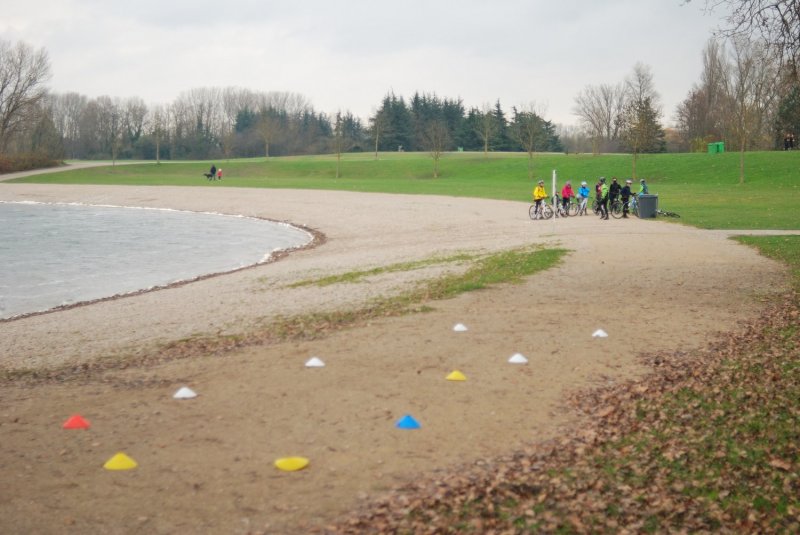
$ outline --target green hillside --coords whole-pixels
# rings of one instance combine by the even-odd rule
[[[224,169],[224,180],[209,182],[202,176],[212,162],[179,162],[120,165],[32,176],[14,182],[79,184],[168,185],[320,189],[417,194],[437,194],[528,201],[533,183],[528,177],[528,155],[517,153],[491,153],[487,159],[482,153],[448,153],[441,158],[439,178],[432,178],[432,159],[427,153],[379,153],[377,161],[372,153],[342,155],[340,178],[336,179],[336,159],[333,155],[220,161],[214,163]],[[752,152],[745,155],[746,183],[739,184],[739,153],[709,154],[661,154],[640,156],[636,175],[647,178],[652,193],[659,193],[659,207],[681,213],[681,222],[707,228],[798,229],[800,224],[796,201],[800,188],[800,152]],[[574,181],[587,180],[591,185],[600,176],[625,178],[631,176],[631,157],[627,155],[592,155],[536,154],[534,161],[534,176],[545,179],[549,190],[553,169],[557,172],[559,187],[567,178]]]

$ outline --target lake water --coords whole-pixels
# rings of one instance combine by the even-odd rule
[[[163,286],[209,274],[231,271],[266,261],[273,252],[303,246],[313,239],[308,232],[288,225],[253,218],[169,210],[54,204],[0,202],[0,319],[72,304]]]

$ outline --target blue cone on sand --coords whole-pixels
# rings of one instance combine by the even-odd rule
[[[418,421],[413,418],[412,416],[407,414],[397,421],[396,426],[399,429],[418,429],[421,427]]]

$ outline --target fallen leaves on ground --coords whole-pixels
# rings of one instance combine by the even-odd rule
[[[568,400],[572,408],[586,415],[589,423],[565,432],[562,439],[537,444],[499,459],[482,460],[441,477],[420,481],[396,491],[337,524],[319,530],[328,533],[592,533],[695,532],[751,533],[800,532],[800,330],[797,325],[799,297],[792,293],[757,319],[703,350],[689,353],[659,354],[642,357],[653,371],[644,380],[578,393]]]

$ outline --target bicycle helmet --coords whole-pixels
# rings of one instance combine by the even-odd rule
[[[641,180],[640,178],[640,183],[644,183],[645,181],[645,180],[643,177]]]
[[[626,184],[632,184],[632,180],[628,179],[627,181],[626,179]]]
[[[539,184],[544,184],[544,181],[543,180],[539,180],[538,183]]]
[[[606,179],[605,177],[601,177],[600,180],[601,183],[605,183]]]
[[[581,184],[583,186],[587,186],[587,182],[586,181],[582,181]]]

